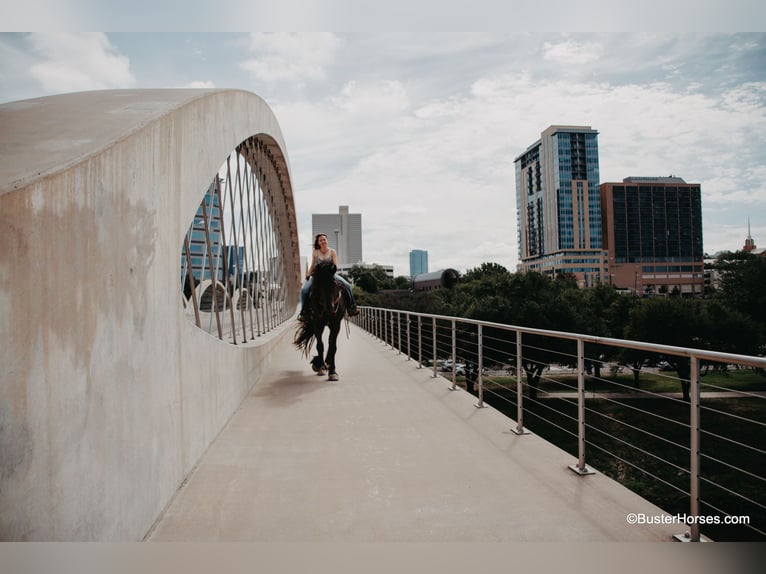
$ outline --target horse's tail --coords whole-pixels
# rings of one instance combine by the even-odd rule
[[[309,321],[302,322],[297,329],[294,338],[294,344],[297,349],[302,350],[304,355],[308,357],[314,342],[314,331]]]

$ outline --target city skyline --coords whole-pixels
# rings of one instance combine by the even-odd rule
[[[757,246],[766,242],[766,34],[626,33],[587,34],[575,33],[421,33],[349,34],[321,33],[90,33],[0,34],[0,103],[79,90],[172,87],[233,88],[255,92],[273,109],[284,134],[292,174],[302,256],[307,256],[311,241],[311,214],[328,212],[327,206],[350,205],[366,219],[363,239],[366,264],[394,265],[395,275],[407,275],[409,251],[427,244],[432,268],[466,270],[490,261],[514,270],[518,261],[514,161],[550,125],[588,125],[599,131],[600,183],[635,176],[676,176],[701,185],[705,253],[741,249],[749,229]]]

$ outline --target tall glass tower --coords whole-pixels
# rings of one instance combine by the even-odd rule
[[[428,273],[428,251],[420,250],[415,249],[410,251],[409,255],[410,263],[410,277],[414,278],[416,275]]]
[[[597,131],[587,126],[563,126],[553,125],[542,132],[541,138],[515,159],[517,210],[517,219],[520,271],[536,270],[552,277],[562,274],[573,274],[582,286],[594,285],[607,277],[607,260],[602,247],[602,229],[600,199]]]

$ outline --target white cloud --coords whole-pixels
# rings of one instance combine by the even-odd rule
[[[565,66],[570,65],[584,65],[598,60],[603,55],[603,50],[602,45],[590,42],[582,43],[569,40],[557,43],[545,42],[543,46],[543,59],[556,62]]]
[[[27,36],[27,40],[33,51],[44,59],[30,67],[29,74],[41,84],[44,90],[51,92],[62,92],[86,90],[118,88],[129,88],[135,86],[135,79],[130,70],[130,62],[128,57],[117,53],[104,33],[32,33]]]
[[[379,119],[381,115],[385,116],[405,111],[409,104],[409,100],[404,86],[398,81],[385,81],[363,84],[353,81],[344,85],[339,95],[332,99],[332,103],[339,109],[354,116],[366,115],[370,116],[375,115]]]
[[[334,34],[326,32],[309,33],[265,32],[258,32],[250,34],[249,47],[252,57],[242,62],[239,67],[252,73],[255,78],[266,83],[289,82],[301,84],[306,82],[323,78],[325,74],[325,68],[333,62],[342,42]]]

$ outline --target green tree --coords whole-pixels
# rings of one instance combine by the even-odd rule
[[[406,289],[412,289],[412,282],[409,277],[405,276],[397,276],[394,281],[394,287],[401,290]]]
[[[759,327],[753,319],[738,310],[730,308],[717,300],[706,302],[704,307],[703,320],[703,330],[701,336],[707,349],[729,353],[751,355],[757,355],[760,351],[760,332]]]
[[[659,298],[644,299],[631,313],[630,321],[625,330],[626,338],[634,340],[680,347],[700,347],[703,342],[702,336],[706,331],[701,306],[701,301],[682,298]],[[690,400],[690,362],[688,358],[677,356],[669,356],[665,359],[674,367],[680,379],[684,400]],[[640,352],[635,355],[641,356]]]
[[[759,340],[762,345],[766,338],[766,257],[756,256],[751,253],[741,251],[733,253],[729,252],[718,257],[716,268],[720,275],[719,286],[715,294],[716,299],[728,307],[752,319],[758,326],[760,332]]]

